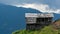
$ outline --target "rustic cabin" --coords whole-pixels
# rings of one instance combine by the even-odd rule
[[[49,13],[47,14],[46,14],[42,13],[44,14],[40,13],[25,13],[26,25],[26,30],[38,30],[44,27],[45,26],[46,26],[52,23],[52,20],[54,16],[52,16],[54,15]]]

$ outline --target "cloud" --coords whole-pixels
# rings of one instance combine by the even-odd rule
[[[17,7],[21,7],[30,8],[36,9],[44,13],[55,13],[60,14],[60,0],[0,0],[0,3],[8,5],[12,5]]]
[[[18,4],[29,3],[33,3],[42,4],[40,3],[45,4],[46,4],[50,6],[52,8],[60,9],[60,0],[0,0],[0,3],[10,5]]]
[[[49,5],[45,4],[23,4],[21,5],[15,5],[13,6],[20,7],[31,8],[36,9],[42,12],[43,13],[55,13],[60,14],[60,9],[54,9],[49,7]]]

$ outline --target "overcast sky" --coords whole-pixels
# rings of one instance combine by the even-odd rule
[[[46,12],[49,13],[55,13],[60,14],[60,0],[0,0],[0,4],[1,3],[14,6],[19,7],[31,8],[36,9],[44,13]]]

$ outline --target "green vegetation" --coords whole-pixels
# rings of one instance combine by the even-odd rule
[[[22,30],[11,33],[13,34],[58,34],[59,31],[60,33],[60,30],[52,30],[52,27],[50,26],[44,26],[46,27],[40,30],[34,30],[36,31],[29,30],[31,31]]]
[[[55,24],[50,24],[52,25],[46,26],[42,29],[33,31],[32,30],[26,31],[28,30],[19,30],[12,33],[13,34],[60,34],[60,28],[56,29],[56,27],[55,29],[53,25]],[[56,25],[60,26],[60,19],[58,20],[57,20],[53,23],[56,23]]]

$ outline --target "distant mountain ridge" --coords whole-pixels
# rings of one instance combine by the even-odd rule
[[[60,14],[56,14],[54,13],[53,21],[54,20],[60,19]]]
[[[19,7],[19,8],[14,6],[4,5],[5,4],[0,4],[0,34],[11,34],[11,32],[16,30],[23,29],[26,27],[25,18],[25,13],[42,13],[40,12],[39,11],[34,9],[28,8]]]

